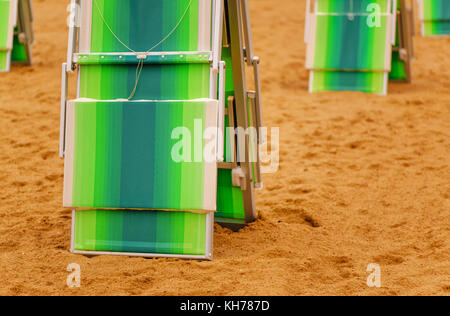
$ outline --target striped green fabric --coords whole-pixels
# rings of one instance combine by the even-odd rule
[[[86,30],[82,29],[80,37],[80,50],[86,53],[131,53],[124,45],[135,51],[145,52],[154,47],[153,52],[158,51],[171,52],[198,51],[201,43],[199,26],[201,19],[199,15],[200,9],[200,0],[179,0],[175,1],[155,0],[90,0],[92,6],[91,10],[91,21],[87,21]],[[148,58],[159,59],[159,65],[150,65],[146,64],[143,68],[134,99],[160,100],[185,100],[209,97],[210,72],[209,55],[193,56],[186,54],[177,61],[171,60],[171,56],[165,56],[163,63],[161,56]],[[129,62],[113,60],[118,56],[90,56],[86,55],[79,59],[80,69],[80,83],[79,98],[107,99],[128,98],[136,82],[136,69],[138,61],[135,56],[121,56],[120,58]],[[91,43],[86,48],[86,42]],[[201,30],[206,34],[206,30]]]
[[[450,21],[445,21],[441,22],[424,22],[423,25],[423,32],[424,36],[443,36],[450,35]]]
[[[229,220],[235,220],[245,222],[245,211],[244,207],[243,194],[240,187],[234,187],[232,184],[232,177],[231,170],[223,169],[219,169],[218,175],[217,196],[217,211],[215,214],[216,220],[222,221],[226,219]]]
[[[202,155],[207,144],[202,136],[204,129],[216,126],[217,114],[217,101],[168,101],[164,102],[144,101],[100,101],[78,100],[69,102],[67,112],[66,152],[64,202],[65,207],[150,209],[165,210],[201,210],[212,211],[216,210],[215,185],[217,178],[216,163],[206,162]],[[191,134],[191,139],[180,152],[189,151],[186,161],[174,161],[172,154],[174,146],[180,143],[180,139],[172,136],[173,130],[178,127],[185,127]],[[196,151],[200,150],[200,160],[195,155]],[[201,141],[195,141],[200,137]]]
[[[210,52],[211,4],[203,0],[87,0],[82,3],[78,62],[79,70],[78,100],[68,102],[66,135],[64,201],[64,206],[93,209],[88,211],[76,210],[73,247],[75,251],[136,253],[198,256],[209,258],[208,250],[212,245],[208,238],[216,209],[217,162],[206,162],[202,154],[211,141],[203,139],[204,130],[217,126],[218,101],[209,99],[210,87]],[[131,52],[151,52],[164,52],[145,57],[139,81],[135,80],[139,60]],[[191,139],[173,133],[176,128],[189,134]],[[125,101],[137,83],[133,101]],[[188,157],[187,161],[174,160],[173,154]]]
[[[145,65],[152,64],[184,64],[188,63],[195,64],[202,64],[209,63],[210,58],[210,54],[205,52],[206,53],[189,53],[180,55],[180,53],[163,53],[147,55],[143,62]],[[136,56],[137,55],[128,53],[129,54],[77,54],[77,65],[98,65],[119,64],[134,65],[139,62]]]
[[[22,42],[21,44],[17,35],[14,36],[13,48],[11,54],[11,60],[12,62],[23,63],[28,62],[28,58],[27,54],[26,47]]]
[[[88,210],[88,211],[75,211],[73,250],[78,251],[117,252],[155,254],[168,254],[206,256],[206,234],[208,215],[186,212],[144,211],[122,210]]]
[[[406,72],[405,63],[402,59],[401,61],[400,55],[398,51],[394,51],[392,55],[392,62],[391,71],[389,74],[389,80],[398,81],[402,81],[407,80],[407,76]]]
[[[386,67],[386,49],[388,37],[388,26],[389,18],[385,16],[380,17],[381,21],[381,27],[367,27],[367,16],[354,16],[352,20],[345,16],[320,15],[316,17],[315,52],[312,68],[323,70],[345,70],[384,71],[390,69]]]
[[[134,99],[161,100],[184,100],[204,98],[209,98],[210,71],[210,67],[208,63],[202,64],[144,65]],[[101,100],[124,99],[128,98],[135,84],[136,78],[136,65],[126,65],[122,64],[118,65],[111,64],[109,65],[84,65],[80,67],[80,75],[79,98],[89,98]]]
[[[10,46],[9,39],[9,35],[11,31],[10,28],[10,1],[8,0],[0,0],[0,50],[5,50],[9,48]]]
[[[450,20],[450,2],[447,0],[422,0],[423,9],[422,16],[425,21],[435,21]]]
[[[92,0],[91,53],[122,52],[130,51],[116,39],[112,32],[126,45],[134,51],[144,52],[155,46],[175,28],[187,10],[186,14],[180,24],[167,40],[155,47],[154,51],[198,51],[199,15],[199,0],[193,0],[189,8],[189,0],[178,0],[174,1],[162,0]]]
[[[226,220],[228,222],[232,221],[245,222],[245,215],[242,188],[233,186],[232,181],[232,171],[227,169],[219,169],[218,172],[217,197],[217,211],[215,214],[216,221],[222,222]],[[223,47],[222,52],[222,60],[226,62],[226,79],[225,90],[227,99],[235,94],[234,86],[232,60],[230,47]],[[225,162],[233,162],[232,152],[230,139],[230,135],[226,132],[225,137]],[[227,114],[225,118],[225,126],[229,126],[229,118]]]
[[[397,19],[396,30],[396,36],[394,48],[392,54],[391,71],[389,74],[389,80],[394,81],[407,81],[406,67],[405,62],[401,60],[399,51],[400,47],[400,31],[401,33],[400,24],[400,19]],[[401,1],[397,1],[397,9],[400,10],[401,8]],[[405,34],[406,37],[410,35]]]
[[[349,72],[345,71],[341,72],[337,71],[314,71],[311,76],[311,80],[312,92],[331,91],[357,91],[380,94],[384,92],[386,83],[387,73],[377,72]]]
[[[313,17],[313,33],[308,49],[307,68],[312,70],[310,88],[312,92],[326,91],[330,90],[337,91],[347,90],[368,92],[381,94],[385,93],[385,77],[384,72],[390,71],[391,64],[390,39],[390,31],[389,0],[357,0],[353,1],[341,0],[317,0],[316,12]],[[375,26],[370,5],[379,5],[381,15],[379,17],[380,26]]]
[[[429,36],[450,35],[450,1],[446,0],[422,0],[422,13],[423,23],[422,27],[424,36]]]

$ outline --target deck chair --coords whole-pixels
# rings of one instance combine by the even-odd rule
[[[307,0],[305,39],[307,45],[306,68],[310,70],[310,92],[331,91],[359,91],[385,95],[387,91],[388,75],[391,69],[392,46],[395,41],[396,9],[395,0],[314,0],[314,10],[311,10],[311,0]]]
[[[64,206],[73,208],[71,251],[85,255],[112,254],[151,257],[173,257],[199,259],[212,259],[212,249],[214,214],[217,209],[218,163],[224,162],[225,85],[226,81],[225,62],[221,61],[224,1],[198,0],[169,1],[165,0],[72,0],[72,8],[81,8],[71,16],[80,23],[79,30],[74,22],[69,31],[68,60],[62,67],[61,128],[60,153],[65,159]],[[78,79],[76,100],[68,100],[68,74],[76,71]],[[192,131],[193,141],[174,132],[181,129],[183,136]],[[184,145],[175,151],[182,159],[174,160],[174,149],[180,142]],[[202,133],[211,129],[217,131],[208,138]],[[204,158],[202,153],[212,153],[213,160]]]
[[[259,146],[264,141],[261,129],[263,125],[262,115],[260,77],[259,72],[259,58],[254,54],[248,0],[226,0],[223,33],[222,58],[226,63],[226,78],[225,91],[226,99],[225,124],[228,128],[225,134],[225,161],[219,164],[218,177],[217,210],[215,217],[217,223],[236,231],[256,220],[255,191],[263,186],[261,171],[261,163],[259,153]],[[247,66],[253,69],[254,91],[248,90],[247,85],[246,70]]]
[[[395,44],[393,48],[392,57],[392,64],[391,71],[389,74],[389,80],[396,82],[406,82],[410,83],[412,80],[411,67],[411,63],[414,57],[414,48],[413,37],[415,34],[414,9],[414,4],[412,0],[410,2],[409,7],[406,0],[397,0],[397,20]]]
[[[420,17],[422,34],[424,36],[441,36],[450,35],[450,1],[446,0],[418,0],[419,6]]]
[[[32,28],[33,15],[32,12],[31,0],[0,0],[0,72],[9,72],[11,63],[19,63],[27,65],[32,65],[31,45],[34,40],[34,36]]]

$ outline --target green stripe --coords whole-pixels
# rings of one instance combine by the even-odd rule
[[[0,51],[0,71],[6,71],[7,69],[9,59],[9,55],[7,51]]]
[[[143,253],[198,255],[205,255],[206,249],[206,223],[207,215],[185,212],[143,211],[119,210],[92,210],[88,211],[75,211],[74,250],[79,251],[97,251]]]
[[[75,125],[79,128],[75,128],[73,174],[74,172],[72,196],[73,194],[72,204],[81,207],[94,207],[95,203],[94,198],[95,194],[96,156],[96,136],[97,132],[96,123],[96,117],[97,107],[89,103],[79,103],[75,108]]]

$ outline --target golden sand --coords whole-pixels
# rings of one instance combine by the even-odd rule
[[[250,0],[256,53],[261,57],[265,125],[280,127],[281,148],[279,173],[265,176],[265,189],[257,193],[258,221],[237,234],[216,226],[214,247],[215,259],[209,262],[100,256],[91,259],[69,253],[71,210],[62,209],[63,161],[58,158],[60,67],[66,56],[66,8],[69,1],[53,0],[34,0],[36,43],[33,48],[35,65],[31,68],[13,67],[11,73],[0,76],[0,294],[19,295],[279,295],[450,295],[450,38],[416,38],[416,59],[413,65],[414,84],[390,84],[388,97],[354,93],[337,93],[307,94],[308,74],[304,68],[305,50],[303,35],[305,0]],[[81,289],[69,289],[66,284],[67,264],[79,263],[82,271]],[[366,285],[368,263],[379,263],[382,273],[382,287],[374,290]]]

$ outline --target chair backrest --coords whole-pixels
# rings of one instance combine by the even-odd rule
[[[309,42],[307,54],[307,68],[318,70],[373,71],[390,71],[391,38],[392,30],[390,0],[356,0],[352,1],[336,0],[317,0],[308,38]],[[372,4],[378,6],[379,18],[379,25],[371,25],[375,22],[370,15],[372,11],[368,10]]]
[[[82,5],[78,63],[80,67],[80,83],[78,94],[79,98],[112,99],[128,98],[136,79],[136,64],[140,63],[136,56],[136,52],[149,54],[143,62],[143,66],[134,99],[164,100],[184,100],[210,97],[211,20],[211,0],[184,0],[176,1],[154,0],[143,1],[135,0],[86,0]]]
[[[90,0],[82,2],[79,49],[81,53],[76,53],[75,62],[79,65],[78,100],[68,101],[67,108],[65,207],[127,208],[214,211],[216,207],[216,161],[206,161],[202,154],[207,142],[203,138],[203,131],[217,126],[217,100],[210,100],[211,14],[211,0],[189,0],[177,1],[155,0]],[[174,161],[171,149],[180,141],[173,136],[173,130],[178,127],[188,129],[193,137],[200,137],[200,160]],[[199,151],[197,141],[193,139],[185,145],[190,152]],[[148,48],[159,42],[168,51],[150,52]],[[200,124],[200,135],[194,135],[196,119]],[[134,85],[136,92],[132,98],[135,102],[128,100]],[[138,56],[144,55],[142,64]]]
[[[79,36],[69,35],[68,67],[63,65],[62,129],[65,133],[62,152],[65,156],[64,206],[86,209],[74,212],[72,236],[72,251],[78,253],[91,253],[114,252],[118,254],[152,256],[169,256],[211,259],[212,237],[217,188],[217,157],[214,152],[209,161],[203,155],[208,145],[216,145],[218,135],[204,139],[204,131],[218,128],[219,111],[217,69],[223,75],[223,66],[214,70],[214,61],[221,57],[212,46],[221,39],[213,34],[214,27],[221,23],[216,17],[223,14],[218,1],[208,0],[72,0],[81,5]],[[77,99],[67,101],[67,70],[78,69]]]
[[[164,52],[211,51],[211,0],[179,0],[175,1],[159,0],[86,0],[82,7],[80,42],[80,53],[107,53],[130,52],[129,48],[137,52],[145,52],[149,50],[156,52]],[[123,43],[118,41],[118,37]]]
[[[420,10],[420,16],[422,27],[422,34],[425,36],[433,36],[450,35],[450,1],[446,0],[419,0]]]
[[[79,99],[68,102],[67,113],[66,151],[64,193],[64,207],[177,210],[216,211],[217,161],[205,161],[202,155],[197,163],[194,159],[194,152],[200,148],[202,154],[206,144],[203,139],[202,130],[217,127],[217,101],[211,100],[183,101],[111,101]],[[191,161],[175,161],[180,150],[177,146],[180,142],[179,136],[184,136],[183,151],[189,151],[188,157]],[[186,131],[199,131],[200,135],[182,134]],[[181,133],[174,133],[175,128]]]
[[[307,21],[305,31],[305,40],[307,45],[306,68],[310,70],[310,92],[333,90],[338,91],[359,91],[383,94],[387,93],[388,73],[391,69],[392,47],[394,43],[395,19],[393,15],[395,0],[314,0],[314,9],[311,13],[311,0],[308,0]]]

